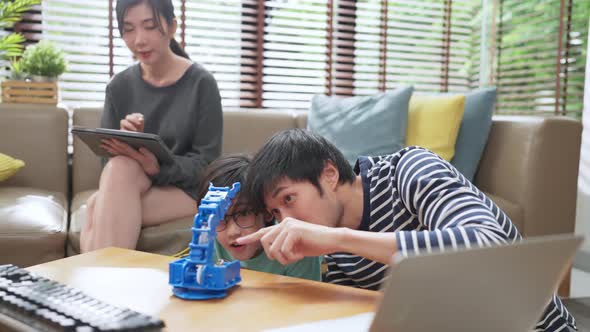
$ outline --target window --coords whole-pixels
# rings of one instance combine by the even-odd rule
[[[331,13],[328,9],[327,0],[313,0],[291,1],[272,0],[265,2],[266,14],[264,25],[263,58],[263,64],[262,107],[279,108],[285,107],[292,108],[307,108],[312,95],[326,93],[329,40],[328,18]]]
[[[206,69],[213,73],[218,83],[224,109],[229,108],[239,107],[240,97],[240,72],[242,25],[241,21],[242,1],[238,0],[201,0],[197,1],[184,1],[185,15],[177,14],[178,17],[186,17],[185,22],[184,41],[180,37],[176,39],[185,43],[185,50],[193,60],[204,65]],[[183,8],[182,4],[174,4],[177,12]],[[180,28],[178,34],[184,33]]]
[[[88,0],[84,1],[72,0],[43,0],[42,5],[42,14],[43,20],[42,31],[43,37],[56,43],[65,51],[68,64],[68,71],[61,76],[59,81],[60,97],[64,104],[74,106],[103,105],[105,87],[110,77],[110,49],[109,44],[113,38],[109,30],[109,1],[99,0]]]
[[[404,85],[414,85],[418,93],[463,92],[484,85],[497,85],[499,89],[498,113],[544,113],[572,114],[581,111],[586,47],[590,4],[583,0],[412,0],[173,0],[179,24],[177,39],[194,61],[201,63],[214,74],[219,84],[224,108],[253,107],[288,109],[307,109],[313,94],[352,96],[370,94]],[[74,106],[102,104],[105,86],[110,77],[134,62],[119,35],[113,8],[116,0],[44,0],[40,12],[34,13],[37,18],[42,17],[42,36],[59,44],[68,54],[69,70],[59,81],[63,103]],[[29,24],[30,28],[40,27],[36,24]]]
[[[590,7],[588,1],[560,0],[536,0],[530,1],[502,0],[495,7],[498,23],[497,28],[496,71],[493,83],[498,86],[499,94],[497,108],[499,112],[514,113],[557,114],[581,113],[584,83],[585,55]]]
[[[370,94],[403,85],[413,85],[418,92],[429,92],[466,91],[469,87],[468,74],[472,49],[471,38],[473,33],[471,18],[475,8],[479,7],[479,1],[444,1],[438,0],[406,1],[358,0],[357,5],[357,20],[355,34],[355,95]]]

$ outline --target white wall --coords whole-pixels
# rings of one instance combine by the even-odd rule
[[[585,82],[583,122],[583,128],[581,148],[577,205],[576,233],[585,235],[585,242],[581,251],[576,260],[576,266],[585,270],[590,271],[590,37],[589,39],[586,65]]]

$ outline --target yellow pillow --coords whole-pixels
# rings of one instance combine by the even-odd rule
[[[0,181],[6,180],[15,174],[20,169],[26,165],[22,160],[15,159],[7,155],[0,153]]]
[[[455,145],[462,120],[464,111],[465,99],[465,95],[435,96],[419,96],[411,96],[409,107],[409,114],[406,141],[406,146],[420,146],[429,149],[448,161],[453,158],[455,151]]]

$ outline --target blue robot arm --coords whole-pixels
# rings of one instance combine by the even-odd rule
[[[191,300],[198,300],[216,298],[224,298],[227,294],[227,290],[236,285],[241,281],[239,261],[229,262],[213,262],[214,246],[216,238],[216,229],[220,222],[229,208],[233,199],[240,190],[240,183],[234,183],[231,189],[227,187],[219,187],[209,186],[209,191],[201,201],[192,229],[192,240],[189,246],[190,251],[187,257],[171,262],[169,266],[169,284],[173,286],[173,294],[180,298]]]

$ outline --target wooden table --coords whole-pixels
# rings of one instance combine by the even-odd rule
[[[30,267],[27,270],[78,288],[91,295],[108,303],[130,308],[134,310],[161,318],[165,323],[168,331],[259,331],[263,329],[287,326],[300,323],[343,317],[365,312],[374,311],[380,296],[379,292],[358,289],[246,270],[242,270],[242,283],[223,299],[200,301],[185,301],[172,296],[171,286],[168,285],[168,263],[174,259],[171,257],[115,248],[109,248]]]

